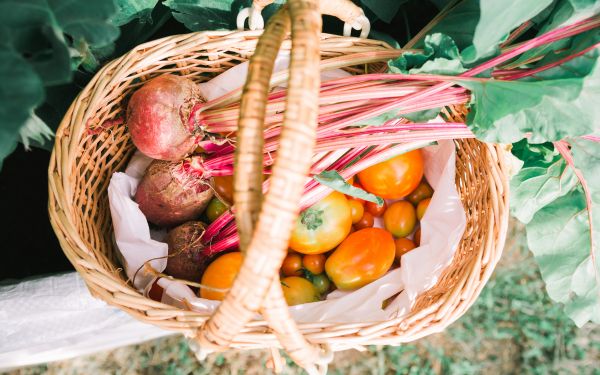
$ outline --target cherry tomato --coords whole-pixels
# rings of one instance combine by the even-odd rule
[[[406,237],[414,230],[416,223],[416,213],[413,205],[407,201],[398,201],[391,204],[384,214],[384,227],[396,237]]]
[[[358,173],[360,181],[365,190],[386,199],[398,199],[406,196],[417,187],[423,176],[423,159],[420,150],[415,150],[399,155],[388,160],[370,167]]]
[[[218,197],[226,203],[231,205],[233,202],[233,174],[228,176],[217,176],[213,177],[213,187]]]
[[[420,246],[421,236],[421,228],[419,227],[415,232],[413,240],[417,246]]]
[[[344,194],[337,192],[333,192],[328,196],[302,212],[297,220],[289,243],[289,247],[298,252],[305,254],[319,254],[330,250],[334,248],[346,238],[352,225],[351,208]]]
[[[413,249],[416,248],[416,244],[411,240],[403,237],[404,238],[399,238],[395,239],[395,254],[396,260],[400,261],[401,256],[407,253]]]
[[[211,223],[228,210],[228,206],[216,197],[213,197],[209,203],[205,211],[205,214],[207,218]]]
[[[360,220],[363,215],[364,211],[364,207],[362,203],[359,201],[355,199],[348,199],[349,205],[350,203],[351,211],[352,223],[355,224]]]
[[[373,227],[374,223],[374,219],[373,215],[368,212],[364,212],[363,216],[361,218],[358,222],[354,224],[355,229],[358,230],[366,228],[370,228]]]
[[[158,283],[158,279],[156,279],[151,286],[148,292],[148,297],[152,299],[153,300],[160,302],[162,301],[162,297],[164,290]]]
[[[214,260],[206,269],[201,280],[201,284],[210,288],[225,289],[229,289],[233,284],[233,282],[242,265],[243,257],[240,252],[231,252],[223,255]],[[206,288],[200,288],[200,297],[212,300],[223,300],[226,294],[227,293]]]
[[[421,220],[425,214],[426,211],[429,205],[431,198],[426,198],[419,202],[417,206],[416,212],[418,220]]]
[[[321,273],[321,274],[312,275],[311,280],[316,289],[320,295],[322,295],[328,292],[330,288],[331,284],[331,282],[325,273]]]
[[[375,203],[371,202],[366,202],[365,205],[365,209],[375,217],[381,217],[384,213],[387,208],[387,205],[384,201],[383,205],[379,206]]]
[[[380,228],[367,228],[358,231],[348,236],[328,258],[325,265],[326,272],[329,277],[338,288],[342,290],[350,290],[359,288],[383,276],[389,269],[394,261],[395,253],[395,246],[393,238],[391,234],[385,230]]]
[[[310,254],[303,257],[302,263],[305,269],[313,274],[321,274],[324,270],[324,266],[326,259],[325,255],[321,254]]]
[[[314,285],[309,281],[303,278],[295,276],[287,277],[281,280],[282,289],[286,301],[289,307],[290,306],[306,303],[314,302],[319,300],[319,293]]]
[[[301,255],[296,253],[289,253],[284,259],[282,265],[281,270],[284,276],[303,276],[302,266],[303,260]]]
[[[429,184],[423,179],[420,183],[406,198],[409,201],[416,206],[421,200],[432,197],[433,193],[433,190]]]

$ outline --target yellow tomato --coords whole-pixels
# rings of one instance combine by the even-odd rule
[[[315,302],[319,300],[319,293],[314,285],[309,281],[301,277],[293,276],[282,279],[281,281],[283,293],[288,306],[291,306],[306,303]]]
[[[223,300],[225,296],[226,292],[211,290],[209,288],[228,289],[233,285],[233,282],[242,265],[243,257],[240,252],[231,252],[223,255],[219,257],[210,264],[205,271],[202,277],[201,284],[207,286],[208,288],[200,288],[200,297],[212,300]]]

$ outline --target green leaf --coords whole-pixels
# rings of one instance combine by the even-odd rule
[[[313,177],[316,181],[332,189],[350,196],[375,203],[380,206],[384,204],[384,200],[376,195],[369,193],[362,189],[349,184],[341,177],[337,171],[324,171]]]
[[[498,44],[514,29],[543,11],[552,3],[552,0],[537,0],[533,1],[511,0],[479,0],[480,13],[478,22],[474,32],[472,42],[473,46],[466,49],[462,54],[463,61],[468,64],[474,63],[484,57],[496,54],[498,51]]]
[[[236,29],[236,19],[238,12],[243,8],[251,6],[251,1],[247,0],[242,1],[224,0],[167,0],[163,3],[172,10],[174,18],[185,25],[189,29],[193,31],[199,31],[225,29]]]
[[[33,112],[30,117],[20,129],[19,132],[21,140],[26,150],[29,150],[31,143],[38,147],[51,150],[51,142],[49,142],[54,136],[53,131]]]
[[[389,71],[393,73],[418,74],[432,74],[455,75],[462,73],[466,70],[462,65],[458,48],[452,38],[443,34],[438,33],[425,36],[423,53],[411,52],[407,52],[395,59],[388,61]]]
[[[600,3],[596,0],[559,0],[555,5],[551,13],[546,22],[542,24],[537,35],[538,36],[562,26],[568,25],[600,13]],[[518,65],[537,56],[543,56],[550,52],[565,48],[569,43],[569,39],[564,39],[559,41],[555,42],[527,51],[511,65]]]
[[[361,2],[363,6],[368,8],[380,19],[387,23],[390,23],[402,5],[409,0],[362,0]]]
[[[477,137],[488,142],[505,143],[513,143],[523,138],[530,132],[529,142],[536,143],[559,140],[567,136],[577,136],[593,133],[600,128],[600,90],[600,67],[598,63],[599,50],[595,49],[567,63],[538,74],[536,79],[509,81],[486,80],[474,81],[457,78],[457,82],[471,91],[473,96],[470,113],[467,119],[467,124]]]
[[[511,214],[524,223],[529,223],[537,211],[557,199],[569,193],[577,185],[578,181],[575,175],[558,152],[554,150],[552,145],[531,145],[524,140],[514,145],[512,153],[524,162],[523,166],[510,182],[511,199],[510,204]]]
[[[598,242],[600,235],[600,216],[596,213],[600,212],[600,144],[582,139],[570,140],[573,159],[576,167],[582,172],[591,193],[592,200],[595,249],[591,249],[590,236],[590,225],[584,192],[581,186],[558,198],[538,211],[526,227],[529,247],[533,253],[538,263],[550,297],[554,300],[565,304],[565,311],[580,327],[589,320],[600,324],[600,264],[597,259],[595,265],[592,259],[592,250],[598,258]]]
[[[151,14],[158,1],[159,0],[116,0],[116,4],[118,11],[111,17],[110,21],[113,25],[120,26],[128,23],[135,19],[140,19],[140,22],[152,22]]]
[[[417,123],[421,123],[426,122],[433,119],[437,117],[441,111],[441,108],[433,108],[427,110],[419,111],[406,114],[402,114],[401,116],[413,122]]]
[[[44,93],[41,80],[34,70],[32,66],[25,61],[20,55],[13,51],[5,50],[0,50],[0,91],[0,117],[2,121],[0,125],[0,168],[3,159],[15,149],[19,136],[19,130],[29,117],[35,107],[43,101]]]

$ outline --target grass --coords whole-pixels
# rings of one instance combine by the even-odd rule
[[[589,324],[580,329],[562,312],[562,306],[550,302],[536,265],[525,247],[522,228],[515,225],[510,233],[511,240],[494,275],[473,307],[459,320],[442,333],[430,336],[413,343],[395,347],[371,347],[365,352],[350,351],[338,353],[330,367],[330,374],[585,374],[600,375],[600,326]],[[268,351],[230,352],[212,355],[201,363],[197,362],[183,337],[174,336],[90,356],[16,370],[13,374],[35,374],[39,373],[62,374],[165,374],[174,375],[197,374],[264,374]],[[288,360],[284,374],[295,374],[303,372]]]

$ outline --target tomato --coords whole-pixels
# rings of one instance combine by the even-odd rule
[[[329,291],[331,284],[330,280],[329,279],[326,274],[322,273],[318,274],[311,277],[312,282],[319,294],[323,295]]]
[[[418,186],[405,198],[416,206],[421,200],[432,197],[433,193],[433,190],[426,180],[422,180]]]
[[[324,270],[324,265],[326,260],[325,255],[321,254],[310,254],[304,256],[302,262],[303,265],[306,270],[313,274],[321,274]]]
[[[393,238],[391,234],[385,230],[380,228],[367,228],[358,231],[348,236],[328,258],[325,265],[326,272],[329,277],[338,288],[342,290],[350,290],[359,288],[383,276],[389,269],[394,261],[395,253],[395,246]]]
[[[429,205],[431,198],[426,198],[419,202],[417,206],[416,212],[418,220],[421,220],[425,214],[426,211]]]
[[[282,264],[281,271],[284,276],[303,276],[302,266],[303,260],[301,255],[296,253],[289,253],[284,259]]]
[[[373,227],[374,223],[374,219],[373,215],[368,212],[364,212],[363,216],[362,217],[358,222],[354,224],[355,229],[358,230]]]
[[[209,222],[213,222],[214,221],[225,212],[228,210],[228,206],[216,197],[213,197],[209,203],[205,211],[205,214]]]
[[[415,232],[413,240],[417,246],[420,246],[421,238],[421,228],[418,228]]]
[[[315,302],[319,300],[319,293],[314,285],[309,281],[303,278],[295,276],[287,277],[281,280],[282,289],[286,301],[289,307],[290,306],[306,303]]]
[[[153,300],[160,302],[162,301],[162,297],[164,290],[158,283],[158,279],[156,279],[151,286],[148,292],[148,297],[152,299]]]
[[[364,207],[362,203],[359,201],[355,199],[349,199],[348,201],[350,205],[351,209],[351,211],[352,223],[355,224],[360,220],[363,215],[364,211]]]
[[[344,194],[337,192],[333,192],[328,196],[302,212],[298,218],[291,236],[289,247],[298,252],[305,254],[321,254],[334,248],[346,238],[352,225],[351,208]]]
[[[396,237],[406,237],[414,230],[416,223],[416,213],[413,205],[407,201],[398,201],[391,204],[384,214],[384,227]]]
[[[366,202],[365,205],[365,209],[375,217],[379,217],[382,216],[387,208],[387,205],[384,201],[383,205],[379,206],[375,203],[371,202]]]
[[[201,284],[210,288],[225,289],[229,289],[233,284],[234,280],[242,265],[243,257],[240,252],[233,252],[222,255],[212,262],[205,270],[201,280]],[[200,288],[200,297],[212,300],[223,300],[225,296],[226,292],[222,291],[211,290],[207,288]]]
[[[396,260],[400,261],[401,256],[407,253],[413,249],[416,248],[416,244],[411,240],[403,237],[404,238],[399,238],[395,239],[395,254]]]
[[[217,196],[223,201],[228,204],[233,204],[233,174],[228,176],[217,176],[213,177],[213,187]]]
[[[420,150],[415,150],[399,155],[388,160],[370,167],[358,173],[360,181],[365,190],[386,199],[397,199],[405,197],[417,187],[423,176],[423,159]]]

